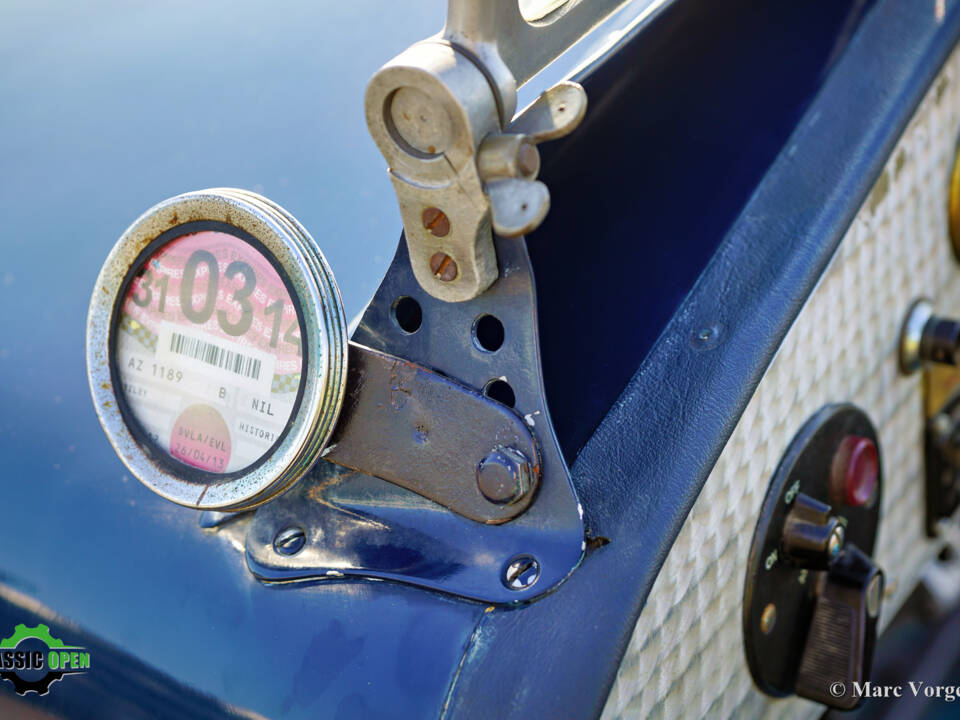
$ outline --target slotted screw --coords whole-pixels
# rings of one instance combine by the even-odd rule
[[[540,575],[540,565],[538,560],[531,555],[524,554],[514,557],[507,565],[504,572],[503,583],[510,590],[526,590],[536,583]]]
[[[276,536],[274,542],[274,549],[279,554],[287,556],[292,556],[299,552],[304,546],[306,542],[306,536],[303,528],[296,526],[291,526],[279,532]]]
[[[442,252],[436,252],[430,259],[430,269],[434,276],[440,280],[445,282],[449,282],[455,279],[458,273],[458,267],[456,262],[448,255]]]
[[[450,231],[450,221],[446,214],[438,208],[431,207],[425,209],[422,213],[421,218],[423,227],[431,232],[435,237],[445,237]]]

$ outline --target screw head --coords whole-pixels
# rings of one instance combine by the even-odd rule
[[[431,271],[436,278],[444,282],[449,282],[457,278],[458,272],[458,267],[456,262],[448,255],[442,252],[436,252],[430,259],[430,267]]]
[[[428,207],[422,213],[421,218],[423,227],[431,232],[431,234],[437,237],[445,237],[450,231],[450,223],[449,219],[445,213],[436,207]]]
[[[287,556],[291,556],[297,554],[304,546],[306,542],[306,535],[304,529],[298,526],[290,526],[280,531],[276,536],[274,540],[274,550],[279,554]]]
[[[775,624],[777,615],[776,606],[772,603],[768,603],[763,609],[760,620],[760,624],[761,632],[766,635],[771,632]]]
[[[533,555],[523,554],[513,557],[506,565],[502,580],[504,585],[511,590],[524,590],[533,586],[540,577],[540,563]]]
[[[827,548],[829,559],[832,561],[838,556],[843,546],[845,538],[845,532],[843,526],[838,524],[833,530],[830,535]]]
[[[477,470],[477,481],[480,492],[491,502],[499,504],[510,504],[522,499],[530,490],[532,484],[530,463],[523,453],[511,447],[497,446],[479,464]]]

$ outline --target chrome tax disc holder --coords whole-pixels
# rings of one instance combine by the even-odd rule
[[[495,238],[500,277],[483,294],[464,302],[447,302],[426,292],[415,277],[403,238],[384,280],[349,342],[338,287],[314,239],[289,213],[265,198],[242,190],[218,189],[183,194],[159,204],[137,219],[118,241],[101,271],[91,301],[87,333],[88,376],[96,410],[107,435],[123,462],[147,487],[171,501],[204,512],[201,523],[212,530],[243,533],[248,568],[262,581],[323,580],[358,577],[397,580],[488,602],[506,603],[530,600],[560,583],[579,563],[584,549],[582,514],[550,421],[542,386],[532,272],[523,239]]]

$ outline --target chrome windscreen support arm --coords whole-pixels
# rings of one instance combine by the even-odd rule
[[[412,46],[382,67],[369,82],[365,102],[367,123],[372,136],[387,161],[402,217],[413,272],[419,284],[435,298],[456,303],[478,297],[499,275],[493,236],[517,237],[536,229],[549,210],[549,191],[537,178],[540,163],[536,144],[573,132],[586,112],[586,94],[577,83],[564,82],[547,91],[515,120],[518,88],[622,4],[622,0],[582,3],[451,0],[444,32]]]
[[[494,77],[498,77],[500,65],[512,76],[515,88],[523,85],[624,4],[628,0],[494,0],[490,1],[464,0],[449,0],[447,20],[443,33],[444,39],[468,50],[481,60]]]

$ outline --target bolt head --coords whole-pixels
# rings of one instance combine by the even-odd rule
[[[496,504],[509,504],[519,501],[529,492],[532,484],[530,463],[523,453],[511,447],[498,446],[479,463],[477,470],[477,480],[479,489],[486,499]]]

